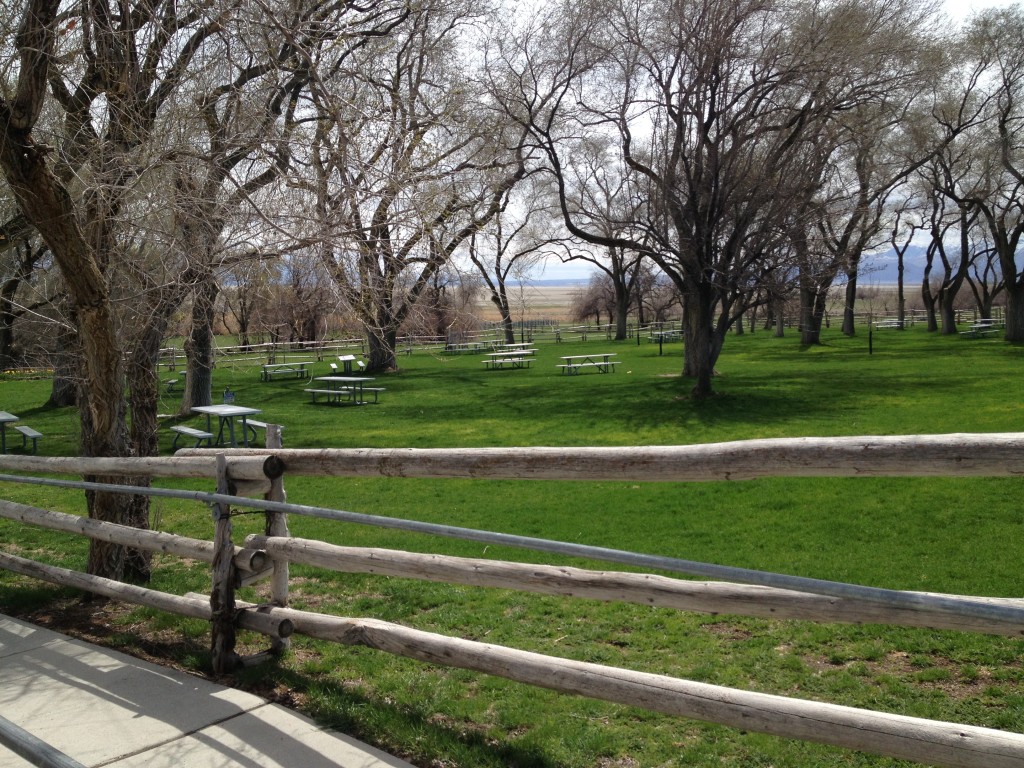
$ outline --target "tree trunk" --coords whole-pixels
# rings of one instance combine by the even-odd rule
[[[503,334],[506,344],[511,344],[515,342],[515,337],[510,306],[504,282],[499,282],[498,286],[491,294],[491,300],[498,310],[500,315]]]
[[[1006,280],[1005,288],[1007,297],[1006,304],[1006,321],[1004,338],[1008,341],[1024,341],[1024,283],[1018,280]]]
[[[818,293],[813,286],[801,286],[799,291],[800,311],[800,332],[802,345],[817,345],[821,343],[820,335],[821,327],[821,315],[816,312],[818,304]]]
[[[367,373],[377,373],[397,369],[396,347],[397,343],[397,329],[389,329],[382,331],[378,328],[367,328],[368,350]]]
[[[846,336],[854,336],[856,332],[855,325],[855,309],[857,289],[857,272],[847,274],[848,279],[845,290],[845,298],[842,331]]]
[[[616,326],[615,335],[615,340],[624,340],[627,338],[628,326],[629,296],[630,292],[628,286],[623,279],[618,279],[614,281],[615,300],[615,317],[614,321]]]
[[[941,321],[940,327],[942,335],[954,335],[958,332],[955,320],[955,313],[954,300],[955,294],[947,289],[943,289],[940,293],[938,303],[938,310]]]
[[[901,329],[905,328],[905,317],[906,307],[904,287],[905,268],[904,259],[904,251],[897,249],[897,278],[897,317],[899,328]]]
[[[929,272],[930,268],[926,267],[925,274],[922,283],[922,300],[926,316],[927,328],[928,332],[936,332],[939,327],[936,312],[936,296],[932,293],[930,285],[930,276]]]
[[[213,386],[212,381],[214,336],[213,331],[214,310],[218,287],[212,275],[208,272],[198,281],[193,295],[192,320],[190,331],[184,343],[183,348],[187,363],[187,374],[185,390],[182,400],[181,413],[186,414],[190,412],[191,407],[208,405],[212,403]]]
[[[707,286],[695,286],[686,295],[684,301],[684,362],[683,375],[696,380],[691,392],[693,398],[702,399],[713,394],[712,383],[717,356],[716,349],[720,349],[720,344],[715,344],[714,331],[714,299],[711,289]]]
[[[77,343],[77,337],[74,331],[63,324],[59,324],[56,333],[56,347],[53,357],[53,376],[50,395],[47,405],[55,407],[73,406],[78,404],[78,387],[76,382],[82,378],[82,366],[81,351]]]

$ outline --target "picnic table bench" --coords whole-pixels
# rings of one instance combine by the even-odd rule
[[[288,363],[266,364],[262,365],[261,379],[264,381],[269,381],[278,376],[306,379],[310,378],[311,374],[311,366],[315,363],[312,361],[295,361]]]
[[[174,425],[169,428],[176,433],[172,446],[172,450],[176,450],[179,439],[183,436],[194,438],[196,441],[194,447],[199,448],[205,440],[208,446],[212,444],[214,436],[211,432],[190,427],[186,425]]]
[[[499,369],[508,366],[512,368],[529,368],[535,358],[523,356],[503,357],[490,357],[481,361],[489,370],[494,369]]]
[[[357,359],[355,355],[351,354],[339,355],[338,359],[341,363],[344,374],[348,375],[352,373],[353,364],[357,366],[361,370],[365,369],[365,363],[362,361]],[[332,363],[332,370],[337,367]]]
[[[184,387],[187,371],[183,370],[180,373],[178,378],[169,379],[165,382],[167,393],[173,393],[179,383]]]
[[[322,376],[314,380],[320,382],[325,382],[325,387],[308,387],[304,391],[311,394],[312,402],[316,404],[318,394],[326,397],[326,402],[341,404],[345,403],[362,405],[367,403],[366,397],[367,393],[372,393],[374,403],[378,402],[379,393],[385,391],[384,387],[368,387],[365,383],[374,381],[374,377]]]
[[[6,427],[8,423],[12,423],[18,421],[20,417],[5,411],[0,411],[0,450],[3,454],[7,452],[6,439]]]
[[[648,337],[648,342],[660,342],[677,341],[682,338],[682,331],[678,329],[665,329],[663,330],[652,330]]]
[[[34,455],[37,451],[37,440],[43,436],[43,434],[34,429],[25,425],[18,425],[13,428],[22,435],[22,444],[23,448],[27,448],[27,442],[30,438],[32,441],[32,452]]]
[[[485,350],[494,348],[493,343],[484,341],[474,341],[472,342],[454,342],[446,344],[445,348],[445,352],[452,354],[460,354],[470,352],[480,352]]]
[[[602,373],[614,372],[614,367],[619,361],[612,359],[616,353],[594,353],[582,355],[564,356],[560,357],[564,362],[557,366],[563,374],[570,375],[578,374],[583,368],[592,368]]]

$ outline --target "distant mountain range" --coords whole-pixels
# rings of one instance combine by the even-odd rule
[[[859,284],[863,286],[874,284],[883,285],[896,285],[898,281],[898,269],[897,256],[894,249],[862,256]],[[923,278],[926,261],[925,256],[926,246],[910,245],[904,256],[904,285],[920,285]],[[590,281],[590,274],[581,273],[579,276],[542,279],[529,279],[525,282],[536,287],[567,287],[584,286]]]
[[[894,250],[890,249],[883,252],[863,256],[858,281],[859,285],[877,284],[882,285],[894,285],[898,283],[898,259]],[[923,279],[926,262],[926,246],[910,245],[904,255],[904,285],[920,285]]]

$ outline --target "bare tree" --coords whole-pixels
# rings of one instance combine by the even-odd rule
[[[482,90],[470,79],[473,43],[482,32],[483,8],[474,0],[430,0],[414,6],[396,5],[386,36],[366,37],[339,56],[335,48],[326,46],[317,52],[310,107],[317,119],[310,139],[309,178],[302,182],[310,193],[310,208],[316,212],[309,238],[319,242],[319,254],[347,304],[356,311],[368,335],[368,370],[379,371],[396,367],[395,346],[399,327],[450,257],[500,210],[504,193],[524,174],[516,137],[487,106]]]
[[[128,423],[127,373],[122,332],[110,288],[110,270],[127,262],[132,238],[123,239],[126,208],[152,158],[146,153],[156,123],[199,51],[223,21],[222,11],[199,6],[179,9],[175,3],[157,3],[129,8],[86,2],[61,16],[59,4],[50,0],[27,0],[20,8],[20,26],[16,40],[19,61],[9,71],[14,79],[0,104],[0,166],[19,207],[47,243],[64,277],[83,359],[82,452],[92,456],[129,456],[138,450]],[[148,578],[148,556],[120,546],[92,541],[88,571],[113,578]],[[146,498],[96,492],[88,494],[90,516],[140,527],[148,524],[148,504]],[[140,423],[147,412],[155,413],[155,371],[152,366],[132,382],[132,396]],[[59,151],[41,140],[43,108],[60,111],[62,122]],[[151,451],[156,436],[148,434],[143,451]],[[131,484],[132,478],[110,477],[108,481]]]
[[[620,4],[611,0],[606,5],[562,6],[504,47],[506,102],[546,155],[547,165],[559,182],[566,225],[574,236],[598,245],[617,245],[648,256],[674,281],[684,295],[686,341],[683,374],[694,378],[693,396],[712,394],[712,374],[728,328],[765,294],[753,286],[766,274],[765,255],[776,253],[796,201],[809,200],[823,163],[830,153],[829,130],[836,117],[859,106],[884,101],[885,94],[920,76],[913,50],[919,46],[933,7],[907,2],[785,4],[767,0],[677,0],[673,2]],[[616,138],[623,164],[645,183],[634,186],[642,201],[629,233],[610,238],[576,216],[570,203],[566,156],[577,134],[598,130]]]
[[[615,339],[626,339],[628,314],[639,275],[638,267],[643,258],[643,253],[615,241],[636,231],[637,218],[643,215],[641,197],[634,188],[638,182],[634,173],[615,156],[617,148],[611,138],[598,133],[584,137],[576,143],[575,150],[569,153],[561,177],[565,186],[566,205],[577,224],[590,231],[602,233],[608,242],[598,249],[567,246],[562,261],[582,261],[590,263],[605,275],[613,298],[611,312],[616,326]]]
[[[967,98],[973,98],[984,111],[984,119],[967,135],[987,172],[978,175],[978,183],[974,188],[952,197],[957,203],[971,206],[979,212],[988,232],[988,239],[998,258],[1007,299],[1005,339],[1013,341],[1024,340],[1024,269],[1018,262],[1021,237],[1024,233],[1024,219],[1021,215],[1020,201],[1024,190],[1024,68],[1024,8],[1015,5],[1004,8],[987,10],[973,17],[966,30],[963,43],[964,58],[962,84]]]
[[[510,293],[512,283],[522,285],[543,260],[543,248],[552,242],[543,225],[551,222],[544,202],[545,192],[528,181],[506,191],[503,195],[499,211],[481,231],[470,236],[467,246],[468,256],[480,275],[491,302],[498,310],[505,339],[509,344],[515,341],[512,312],[515,296]]]

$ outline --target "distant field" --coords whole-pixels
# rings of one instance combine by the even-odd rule
[[[522,288],[513,287],[509,294],[513,319],[517,321],[521,319],[533,320],[542,319],[551,319],[562,322],[571,321],[570,308],[574,296],[585,287],[584,283],[526,285]],[[484,321],[493,322],[500,319],[497,309],[487,296],[482,296],[477,304],[477,314]]]

